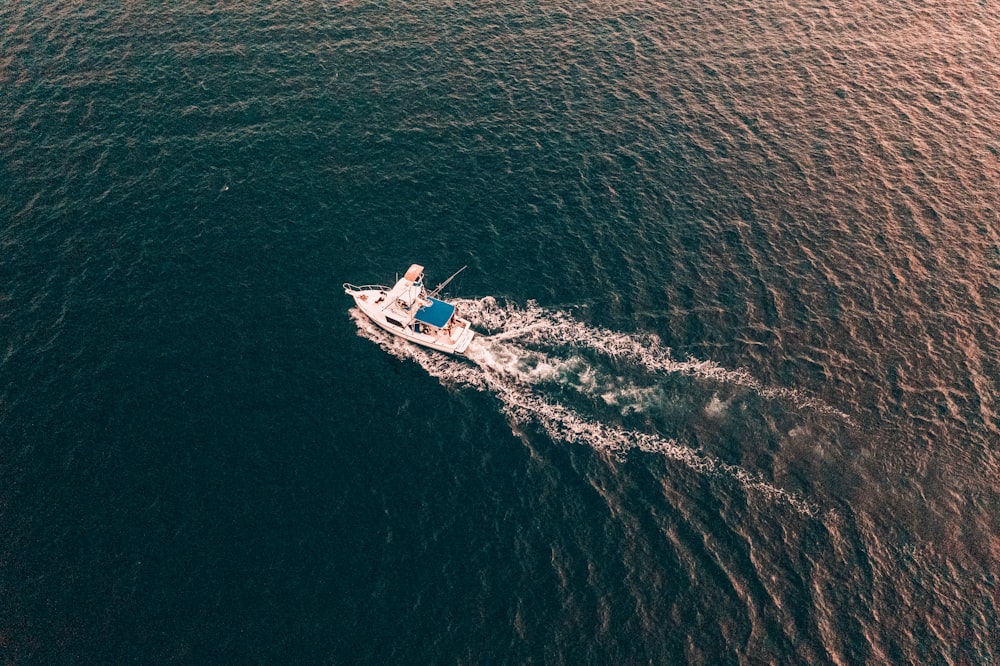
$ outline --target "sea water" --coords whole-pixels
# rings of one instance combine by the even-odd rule
[[[507,663],[588,664],[861,663],[996,663],[1000,558],[1000,137],[1000,16],[989,2],[512,2],[13,2],[0,9],[0,651],[10,663]],[[366,323],[339,285],[389,281],[416,261],[437,281],[469,265],[446,290],[480,331],[466,358],[408,346]]]

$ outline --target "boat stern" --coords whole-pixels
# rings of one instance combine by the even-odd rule
[[[463,321],[464,328],[455,339],[455,354],[464,354],[475,336],[475,334],[469,322]]]

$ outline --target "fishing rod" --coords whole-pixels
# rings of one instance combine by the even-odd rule
[[[428,294],[430,297],[434,297],[446,286],[460,273],[467,267],[467,264],[457,271],[450,277],[446,280],[437,286],[433,291]]]

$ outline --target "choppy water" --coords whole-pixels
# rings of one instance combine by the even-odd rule
[[[1000,16],[990,2],[618,3],[458,2],[95,3],[14,1],[0,8],[0,652],[9,663],[997,663],[1000,552]],[[386,282],[412,262],[426,264],[432,281],[470,264],[449,289],[482,332],[467,360],[400,345],[350,313],[341,282]]]

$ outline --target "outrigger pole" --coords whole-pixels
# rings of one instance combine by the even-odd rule
[[[428,294],[429,297],[434,297],[446,286],[460,273],[467,267],[467,264],[457,271],[450,277],[446,280],[437,286],[433,291]]]

